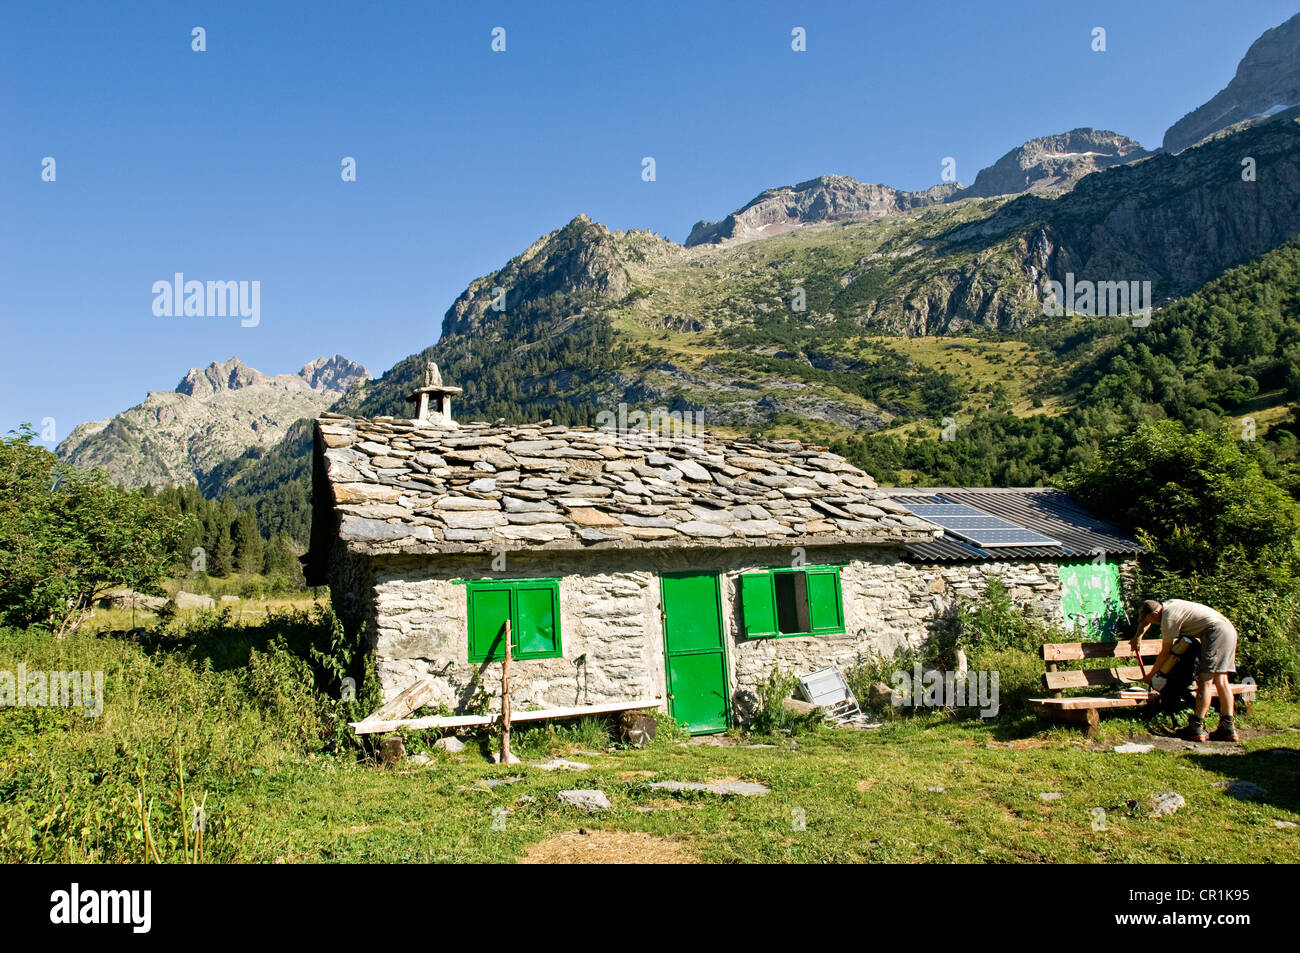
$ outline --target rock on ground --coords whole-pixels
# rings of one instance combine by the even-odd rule
[[[605,794],[601,790],[587,789],[577,789],[558,792],[557,799],[560,803],[589,812],[612,809],[612,805]]]
[[[590,769],[591,765],[584,763],[571,761],[561,758],[556,758],[548,762],[537,764],[536,767],[541,770],[550,771],[560,770],[583,771]]]
[[[743,796],[757,796],[769,793],[770,789],[764,785],[756,782],[737,781],[723,782],[712,782],[706,783],[673,781],[652,782],[649,788],[674,792],[689,791],[702,791],[722,795],[733,794]]]
[[[1185,798],[1173,791],[1161,793],[1155,797],[1152,810],[1150,814],[1151,817],[1159,817],[1175,813],[1186,805]]]
[[[1235,797],[1245,800],[1262,800],[1268,796],[1268,790],[1253,782],[1241,780],[1236,780],[1226,784],[1226,792]]]

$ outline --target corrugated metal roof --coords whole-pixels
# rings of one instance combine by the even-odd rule
[[[947,502],[969,505],[1060,542],[1061,546],[1004,547],[985,550],[950,535],[928,542],[907,544],[904,549],[909,562],[943,562],[1016,559],[1040,559],[1057,560],[1090,558],[1100,550],[1107,554],[1124,555],[1140,553],[1144,548],[1116,524],[1096,518],[1065,493],[1055,488],[1032,487],[1028,488],[883,488],[891,498],[902,505]]]

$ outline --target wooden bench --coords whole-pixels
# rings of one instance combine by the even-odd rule
[[[1114,641],[1044,644],[1039,652],[1045,663],[1043,682],[1050,697],[1030,699],[1029,704],[1040,718],[1082,725],[1090,732],[1098,725],[1101,710],[1148,707],[1149,700],[1146,696],[1124,697],[1116,695],[1063,697],[1063,690],[1074,688],[1109,687],[1125,684],[1141,684],[1142,670],[1137,666],[1101,668],[1063,668],[1062,663],[1102,658],[1134,658],[1140,653],[1148,673],[1161,648],[1161,639],[1141,641],[1138,654],[1134,652],[1129,641]],[[1255,698],[1256,684],[1231,684],[1230,689],[1247,711]],[[1211,683],[1212,704],[1217,704],[1217,692]]]

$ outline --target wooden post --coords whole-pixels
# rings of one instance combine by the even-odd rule
[[[510,684],[510,675],[512,655],[511,638],[511,623],[507,618],[504,628],[505,651],[502,676],[502,721],[500,739],[500,748],[499,763],[505,764],[514,762],[510,750],[511,705]]]

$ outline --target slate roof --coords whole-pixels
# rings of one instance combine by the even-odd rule
[[[1059,542],[1061,546],[1029,546],[983,549],[949,534],[934,540],[904,546],[905,559],[912,562],[949,562],[1003,559],[1073,560],[1091,558],[1099,550],[1109,555],[1135,555],[1144,551],[1143,547],[1116,524],[1094,517],[1064,492],[1054,488],[1033,487],[1029,488],[890,488],[885,491],[895,502],[903,505],[948,502],[969,505]]]
[[[336,534],[352,551],[366,554],[488,552],[493,550],[793,546],[840,544],[898,545],[933,539],[939,528],[914,516],[876,487],[870,476],[825,449],[789,441],[727,440],[703,433],[671,441],[636,432],[548,425],[508,426],[469,423],[450,428],[438,421],[348,417],[327,413],[316,420],[315,519],[327,525],[313,527],[313,548]]]

